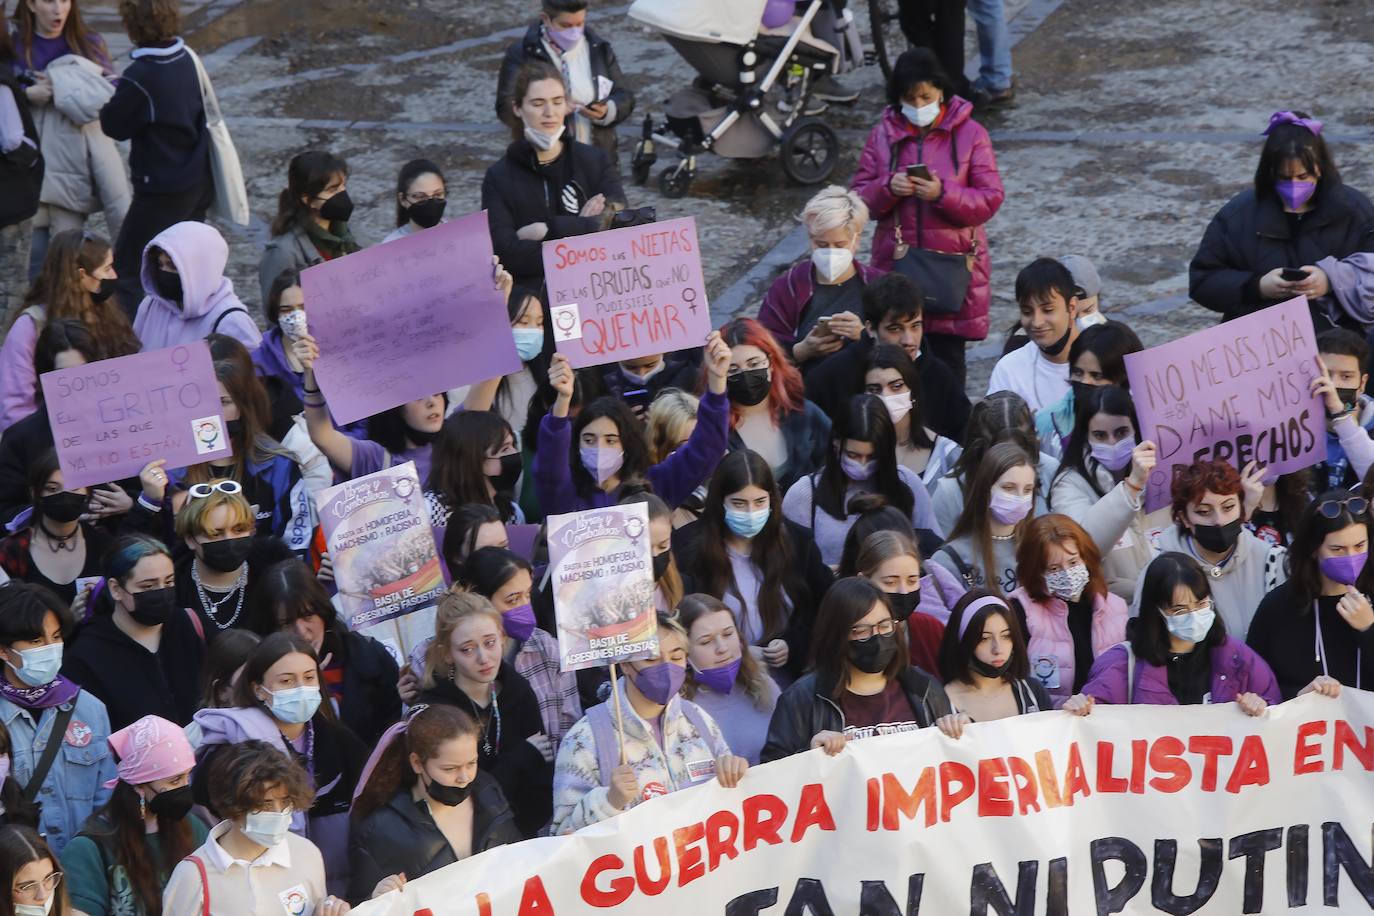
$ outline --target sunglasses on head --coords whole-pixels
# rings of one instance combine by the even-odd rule
[[[189,497],[193,499],[199,499],[208,497],[216,491],[227,495],[234,495],[243,493],[242,487],[238,482],[231,480],[220,480],[210,483],[199,483],[190,487],[188,491]]]
[[[1337,519],[1343,510],[1353,517],[1357,518],[1365,514],[1369,506],[1369,501],[1361,497],[1351,497],[1344,499],[1330,499],[1320,502],[1317,507],[1320,514],[1329,519]]]

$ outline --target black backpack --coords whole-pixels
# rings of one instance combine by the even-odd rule
[[[35,145],[25,143],[8,153],[0,153],[0,228],[16,224],[33,217],[38,208],[44,173],[44,160],[37,148],[38,137],[24,89],[14,77],[5,72],[0,72],[0,91],[12,92],[24,127],[24,136]]]

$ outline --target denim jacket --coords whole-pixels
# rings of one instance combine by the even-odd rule
[[[88,818],[108,801],[111,792],[103,783],[115,777],[115,762],[109,748],[110,725],[104,703],[84,690],[75,698],[75,710],[62,739],[63,745],[56,756],[36,800],[42,807],[40,831],[58,856],[70,839],[78,833]],[[27,784],[46,746],[59,707],[31,711],[0,697],[0,719],[9,731],[12,748],[12,772],[21,788]]]

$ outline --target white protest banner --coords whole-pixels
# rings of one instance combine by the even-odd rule
[[[562,667],[563,672],[657,656],[658,648],[647,504],[638,503],[550,516],[547,520],[551,575]]]
[[[1086,719],[1055,711],[972,725],[958,742],[930,729],[853,741],[833,759],[816,750],[752,769],[733,791],[712,782],[644,802],[618,817],[566,837],[542,838],[495,849],[411,881],[404,888],[353,910],[358,916],[564,916],[613,907],[622,916],[801,916],[989,916],[1106,916],[1110,914],[1366,913],[1374,904],[1374,693],[1346,688],[1338,700],[1311,694],[1247,718],[1236,705],[1099,707]]]
[[[425,502],[413,461],[407,462],[319,491],[317,503],[342,607],[342,618],[349,629],[363,632],[383,643],[402,666],[414,645],[433,635],[435,607],[446,586]]]
[[[1169,504],[1173,467],[1211,459],[1226,460],[1241,471],[1252,459],[1268,470],[1266,480],[1319,463],[1326,458],[1325,408],[1309,391],[1310,379],[1317,374],[1315,337],[1306,298],[1300,297],[1124,357],[1143,440],[1156,442],[1159,460],[1147,483],[1144,508],[1148,513]]]

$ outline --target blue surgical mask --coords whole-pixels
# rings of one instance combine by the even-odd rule
[[[22,650],[17,650],[23,666],[16,668],[10,663],[11,668],[24,683],[31,687],[41,687],[51,683],[57,676],[63,660],[63,643],[55,642],[44,646]]]
[[[544,343],[544,332],[542,328],[514,327],[512,331],[518,355],[522,362],[528,362],[536,357],[542,351]]]
[[[1215,620],[1215,613],[1210,602],[1206,606],[1190,613],[1165,617],[1166,626],[1170,634],[1182,640],[1193,643],[1201,643],[1209,633]]]
[[[318,709],[321,702],[321,692],[318,686],[306,685],[302,686],[270,692],[271,699],[269,706],[272,716],[281,722],[289,724],[300,724],[309,721]]]
[[[621,366],[621,372],[624,378],[630,382],[637,385],[645,385],[651,379],[662,371],[666,366],[666,361],[660,361],[656,366],[642,375],[631,371],[623,366]]]
[[[293,813],[288,810],[280,812],[255,811],[247,814],[242,831],[247,838],[267,848],[274,848],[284,841],[289,832]]]
[[[724,515],[725,523],[732,533],[740,537],[750,539],[758,535],[766,525],[771,515],[771,506],[756,510],[737,510],[726,507]]]

